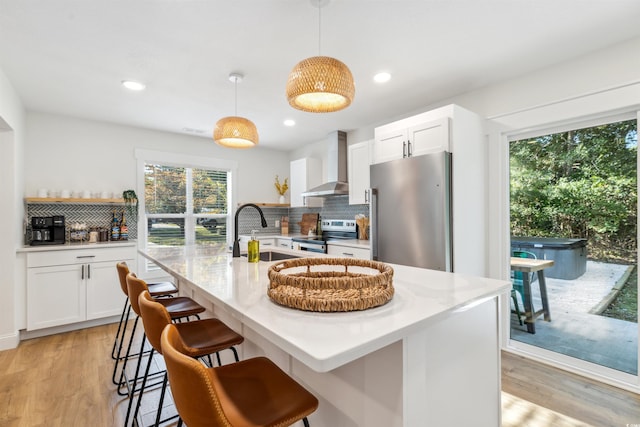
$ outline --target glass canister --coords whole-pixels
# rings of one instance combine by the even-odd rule
[[[259,240],[256,239],[254,234],[256,230],[252,230],[252,234],[251,239],[248,243],[248,262],[255,263],[259,261]]]

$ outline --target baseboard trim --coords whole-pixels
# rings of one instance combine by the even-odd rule
[[[17,348],[20,340],[20,335],[17,331],[12,333],[3,335],[0,336],[0,351],[12,349]]]
[[[30,331],[24,330],[20,331],[19,339],[24,340],[62,333],[108,324],[118,322],[120,317],[119,315],[109,317],[82,322],[66,325],[57,326],[53,327]]]

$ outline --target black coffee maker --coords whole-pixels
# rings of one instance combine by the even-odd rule
[[[31,222],[31,245],[48,245],[65,244],[65,216],[51,216],[49,217],[32,217]]]

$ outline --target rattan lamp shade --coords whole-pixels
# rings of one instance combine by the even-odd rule
[[[317,56],[304,59],[295,66],[289,75],[286,88],[286,93],[289,104],[296,109],[309,112],[332,112],[342,110],[350,105],[355,95],[355,88],[352,74],[347,66],[335,58],[323,56]]]
[[[251,148],[257,145],[259,140],[257,129],[253,122],[242,117],[232,116],[221,118],[217,123],[214,129],[213,138],[216,143],[222,146],[232,148]]]

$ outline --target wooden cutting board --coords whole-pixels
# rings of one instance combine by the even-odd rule
[[[297,223],[300,225],[302,235],[307,235],[310,229],[315,232],[317,225],[318,217],[318,213],[304,213],[302,216],[302,221]]]

